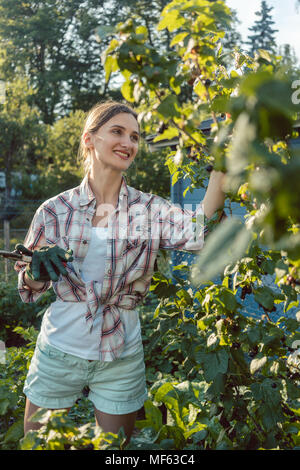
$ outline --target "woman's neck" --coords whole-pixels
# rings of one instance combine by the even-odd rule
[[[97,204],[113,204],[114,206],[117,204],[120,190],[122,182],[122,173],[118,172],[106,171],[105,170],[96,173],[92,168],[89,173],[88,177],[88,181],[91,188],[96,198]]]

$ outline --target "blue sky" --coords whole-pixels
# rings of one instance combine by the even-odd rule
[[[296,0],[267,0],[267,5],[273,7],[272,13],[272,18],[275,22],[274,29],[279,29],[275,36],[277,44],[280,45],[287,43],[293,47],[300,64],[300,5],[296,8]],[[255,15],[256,11],[260,10],[261,0],[253,0],[249,1],[241,0],[227,0],[226,3],[229,7],[237,11],[237,15],[241,23],[237,28],[245,41],[249,33],[248,28],[254,25],[255,20],[259,18]]]

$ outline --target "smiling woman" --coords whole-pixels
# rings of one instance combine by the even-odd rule
[[[126,137],[126,130],[132,141],[138,144],[139,138],[139,125],[137,119],[137,113],[130,107],[117,102],[106,102],[95,105],[90,111],[86,119],[82,133],[78,156],[80,161],[83,162],[86,174],[88,172],[91,166],[93,154],[93,141],[95,138],[104,141],[103,131],[107,134],[111,133],[112,135]],[[125,123],[121,122],[125,119]],[[128,129],[125,128],[128,124]]]
[[[96,420],[103,430],[117,433],[123,425],[128,441],[133,431],[137,412],[148,398],[146,386],[144,357],[140,321],[137,307],[148,293],[155,267],[155,262],[160,249],[195,251],[202,249],[208,229],[204,225],[204,212],[212,213],[224,203],[218,172],[212,172],[205,199],[195,211],[181,209],[159,196],[141,191],[127,185],[124,174],[136,157],[138,150],[140,131],[136,112],[126,105],[114,102],[97,104],[88,115],[82,133],[79,155],[83,161],[86,174],[79,186],[68,190],[44,202],[37,211],[20,251],[28,249],[48,254],[51,250],[48,244],[70,252],[73,259],[62,265],[57,257],[47,258],[42,275],[34,276],[24,261],[17,261],[15,268],[19,273],[18,291],[24,302],[35,302],[52,285],[56,298],[44,314],[40,332],[23,390],[27,398],[24,423],[25,432],[38,427],[41,423],[30,423],[30,417],[38,408],[59,409],[72,407],[85,387],[89,388],[89,398],[94,404]],[[52,274],[51,261],[60,273],[54,278]]]
[[[86,172],[89,173],[89,184],[92,189],[96,199],[96,211],[92,222],[93,226],[103,227],[107,226],[109,216],[117,206],[123,173],[127,170],[134,160],[138,151],[139,138],[140,134],[137,115],[133,109],[126,105],[121,104],[117,102],[106,102],[97,105],[91,110],[87,118],[82,134],[80,150],[80,154],[83,159]]]

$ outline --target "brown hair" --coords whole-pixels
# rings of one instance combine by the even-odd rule
[[[111,118],[120,113],[128,113],[134,116],[138,123],[138,114],[129,106],[116,101],[106,101],[104,102],[100,102],[93,106],[87,115],[83,126],[78,153],[78,162],[82,164],[84,168],[84,172],[87,173],[89,169],[90,165],[90,154],[89,149],[86,148],[83,137],[86,132],[95,133],[99,130],[98,129],[111,119]]]

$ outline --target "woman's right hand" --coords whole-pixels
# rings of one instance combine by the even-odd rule
[[[33,281],[58,281],[60,274],[64,275],[68,274],[65,267],[68,261],[73,261],[73,256],[72,258],[73,251],[70,249],[66,251],[56,245],[50,246],[45,246],[33,251],[33,252],[21,244],[17,244],[14,249],[21,253],[32,256],[32,262],[26,266],[26,273],[29,279]]]

